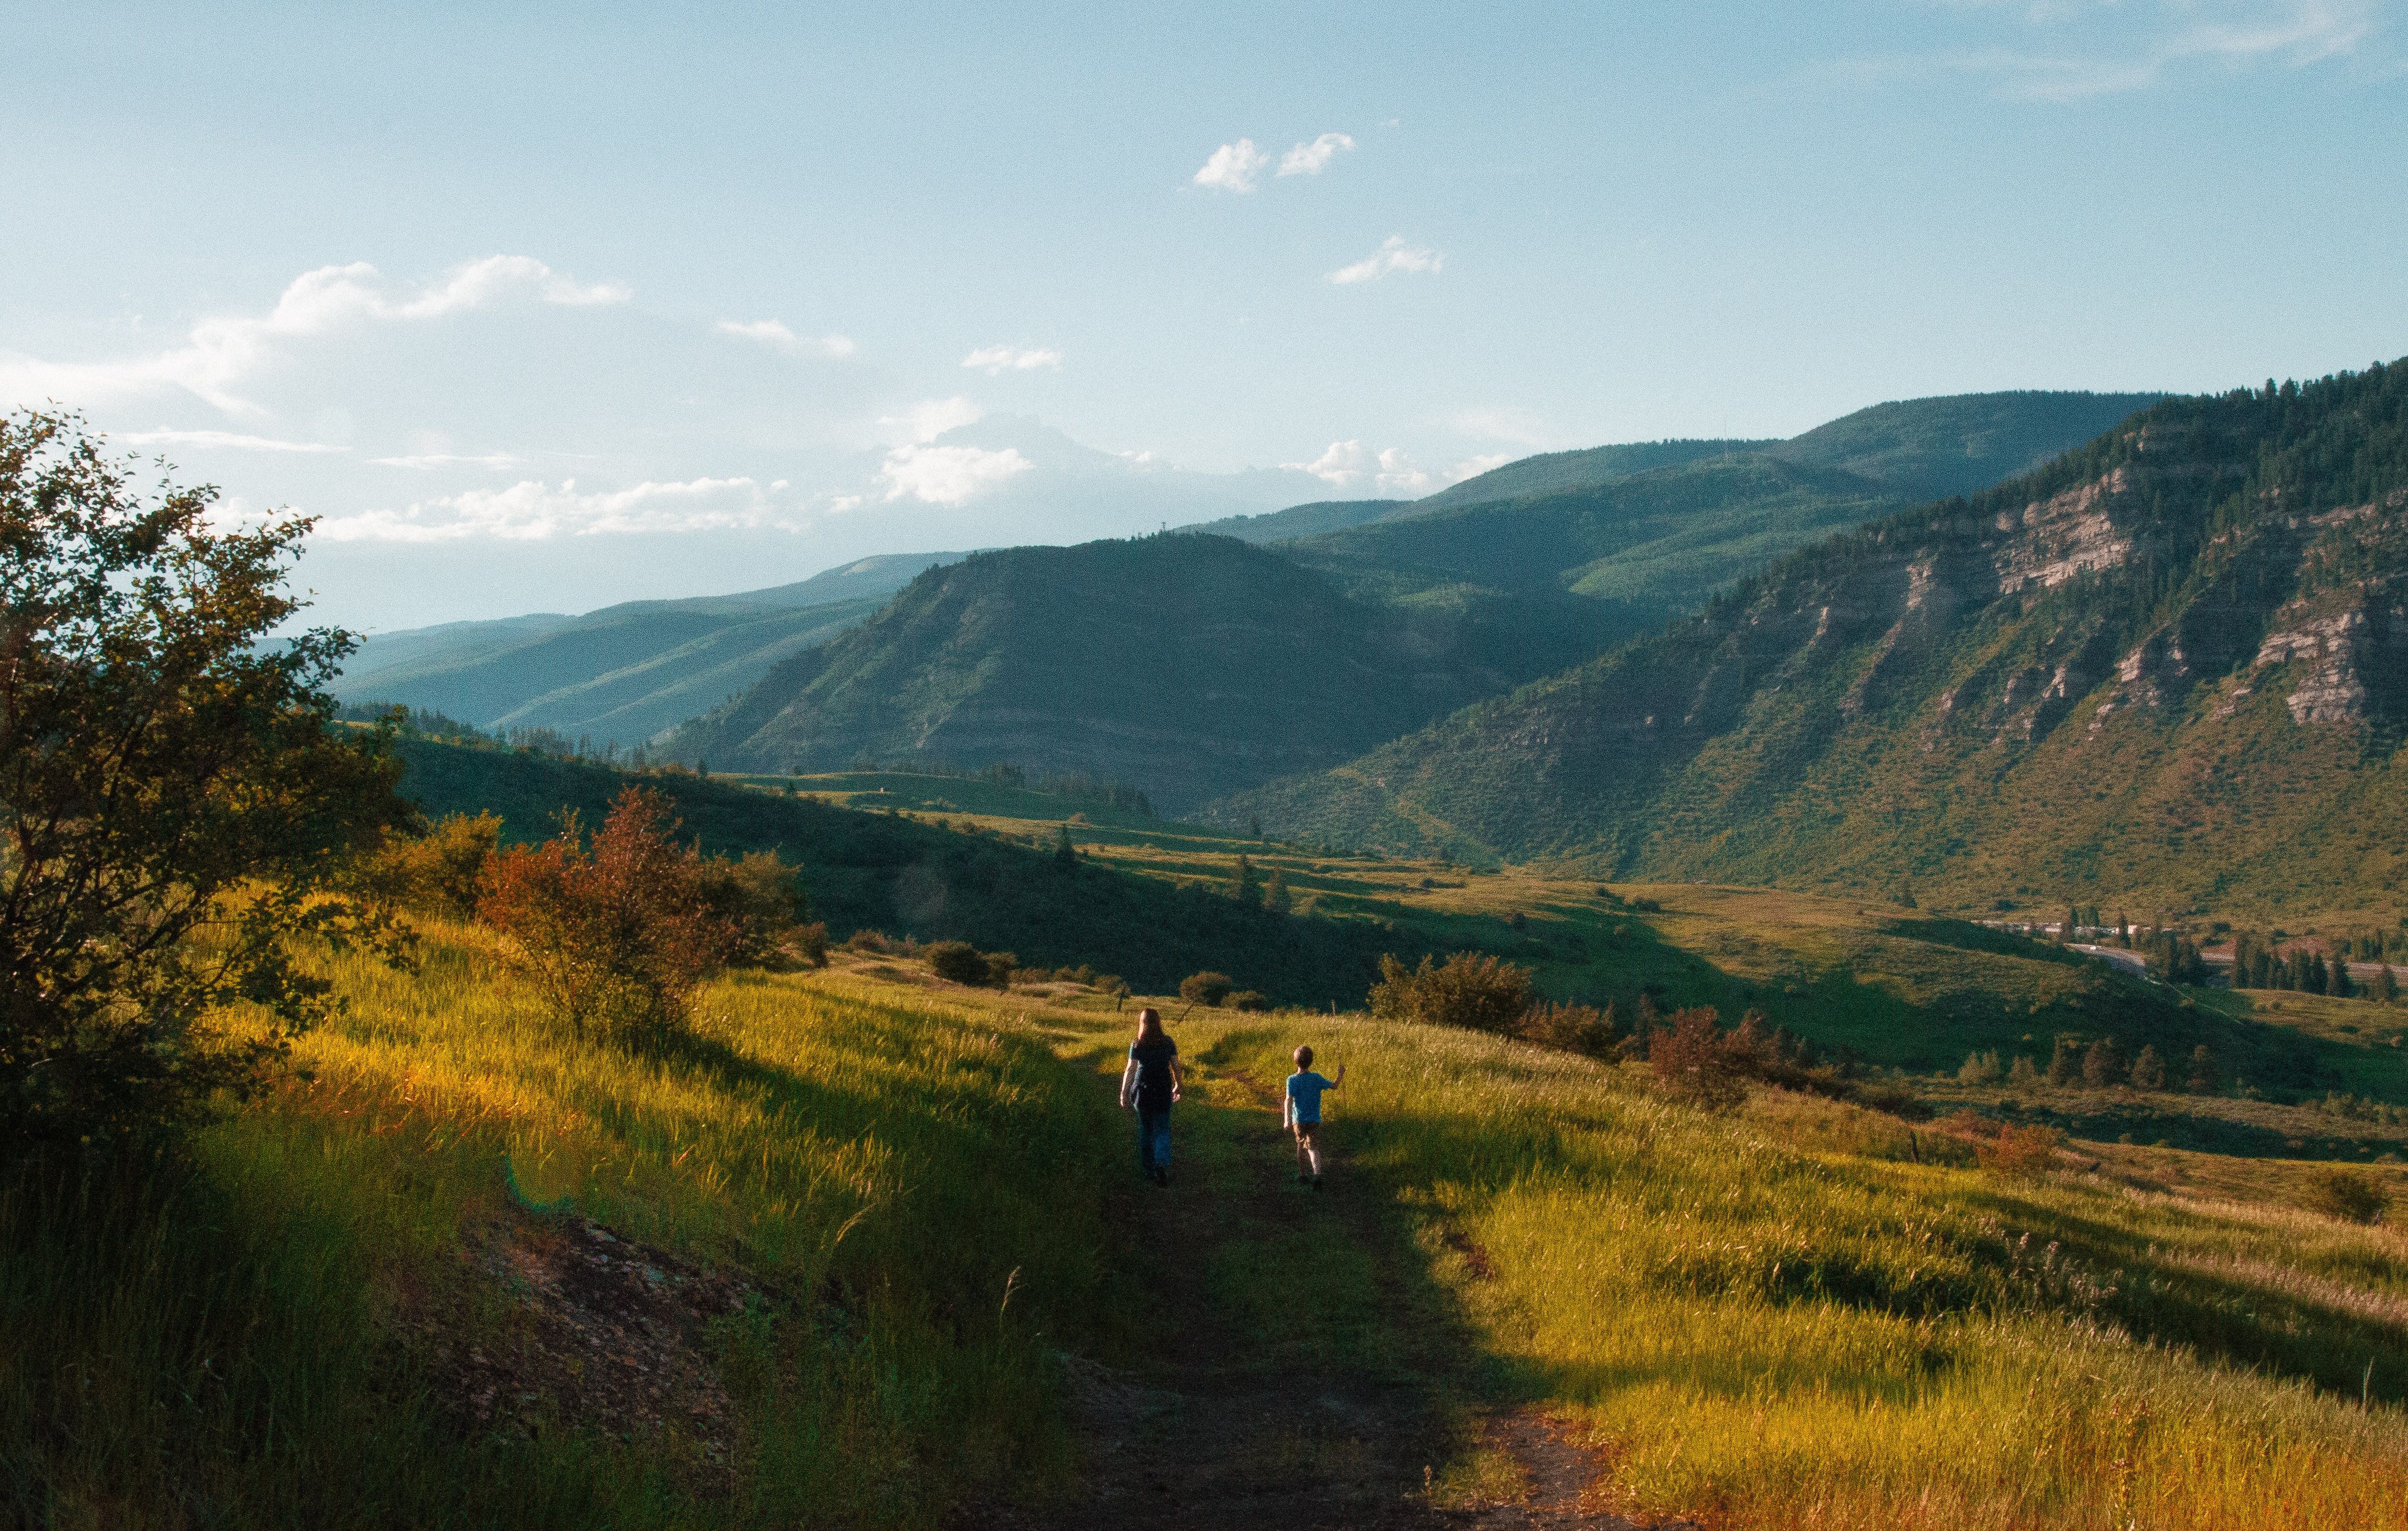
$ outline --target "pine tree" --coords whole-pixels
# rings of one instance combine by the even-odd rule
[[[2193,1094],[2206,1095],[2215,1093],[2220,1086],[2220,1073],[2214,1053],[2208,1046],[2202,1043],[2196,1046],[2193,1051],[2186,1081],[2186,1087]]]
[[[1270,871],[1264,892],[1264,906],[1276,913],[1285,914],[1291,911],[1293,899],[1282,870],[1275,866]]]
[[[2373,984],[2372,998],[2386,1006],[2397,1003],[2400,990],[2396,978],[2387,959],[2379,969]]]
[[[2163,1090],[2166,1080],[2165,1065],[2154,1045],[2145,1045],[2135,1060],[2130,1072],[2130,1082],[2138,1089],[2153,1091]]]
[[[2071,1084],[2080,1072],[2081,1062],[2071,1038],[2060,1036],[2057,1039],[2046,1072],[2047,1080],[2051,1085],[2061,1086]]]
[[[2348,973],[2348,960],[2342,951],[2336,951],[2330,963],[2328,975],[2327,994],[2334,997],[2350,997],[2356,991]]]
[[[2018,1054],[2008,1070],[2007,1082],[2011,1087],[2028,1088],[2037,1085],[2042,1077],[2040,1071],[2029,1057]]]
[[[1262,896],[1260,880],[1255,868],[1247,855],[1240,853],[1229,880],[1230,896],[1242,905],[1259,905]]]
[[[2059,930],[2060,944],[2071,944],[2077,940],[2080,923],[2078,909],[2069,906],[2065,913]]]
[[[1056,866],[1066,869],[1074,868],[1077,865],[1079,853],[1068,824],[1058,825],[1056,840],[1053,851],[1053,858]]]
[[[2122,1081],[2127,1075],[2118,1052],[2112,1040],[2103,1037],[2092,1043],[2083,1055],[2082,1072],[2085,1084],[2092,1088],[2104,1088]]]

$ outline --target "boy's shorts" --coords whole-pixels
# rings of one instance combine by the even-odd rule
[[[1312,1122],[1299,1122],[1293,1123],[1294,1134],[1301,1140],[1316,1139],[1320,1123],[1316,1121]]]

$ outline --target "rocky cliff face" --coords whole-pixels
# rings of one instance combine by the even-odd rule
[[[2261,881],[2294,880],[2274,826],[2308,845],[2394,790],[2391,760],[2408,723],[2408,365],[2291,390],[2171,402],[2049,467],[1978,497],[1930,506],[1796,554],[1672,633],[1453,718],[1354,764],[1342,781],[1287,781],[1223,808],[1295,832],[1477,856],[1555,857],[1618,873],[1879,887],[1904,879],[2013,889],[2042,866],[2071,894],[2116,886],[2208,884],[2256,861]],[[2394,864],[2379,847],[2358,869]]]

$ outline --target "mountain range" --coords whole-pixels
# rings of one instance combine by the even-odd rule
[[[1935,893],[1955,904],[2125,896],[2176,909],[2330,909],[2397,895],[2408,865],[2396,830],[2408,797],[2398,751],[2408,728],[2408,363],[2311,383],[2163,401],[2083,447],[1996,487],[1888,515],[1787,555],[1661,633],[1450,716],[1335,768],[1233,795],[1201,811],[1210,823],[1262,823],[1272,834],[1485,860],[1548,861],[1621,877]]]
[[[1103,657],[1089,712],[1000,727],[993,696],[954,715],[979,667],[894,683],[887,705],[793,708],[794,696],[746,698],[744,717],[785,716],[766,733],[721,723],[688,729],[672,748],[740,765],[947,751],[1025,764],[1124,770],[1170,805],[1341,759],[1487,691],[1515,684],[1659,625],[1725,582],[1824,531],[1882,514],[1931,487],[2002,471],[2078,440],[2156,396],[2010,393],[1876,406],[1788,441],[1672,441],[1615,446],[1523,459],[1419,501],[1317,502],[1184,527],[1267,545],[1327,582],[1292,613],[1239,608],[1289,587],[1258,580],[1252,595],[1229,583],[1226,555],[1184,550],[1195,569],[1153,568],[1162,585],[1220,589],[1230,622],[1269,634],[1297,620],[1290,657],[1359,679],[1365,645],[1411,632],[1413,643],[1373,667],[1390,678],[1334,706],[1308,681],[1292,685],[1300,723],[1240,727],[1225,748],[1197,752],[1192,729],[1160,730],[1112,711],[1163,705],[1212,716],[1221,693],[1186,688],[1158,699],[1116,679]],[[767,683],[783,661],[850,630],[918,573],[963,555],[933,553],[866,559],[795,585],[703,600],[629,603],[574,618],[543,615],[371,637],[338,688],[348,702],[402,702],[494,728],[542,727],[600,744],[635,745]],[[1056,441],[1026,422],[984,421],[941,438],[967,451],[1039,452],[1103,494],[1142,467]],[[1084,581],[1112,577],[1112,555],[1005,562],[974,577],[1048,580],[1023,600],[1066,611],[1116,599]],[[1172,645],[1209,650],[1211,636],[1168,603],[1153,631]],[[983,675],[1040,673],[1047,665],[997,650]],[[909,719],[893,710],[903,695],[948,699]],[[858,662],[889,680],[901,673],[893,656]],[[1150,752],[1128,742],[1150,736],[1186,741]],[[962,670],[965,649],[953,644],[938,665]],[[1276,686],[1228,691],[1268,698]]]

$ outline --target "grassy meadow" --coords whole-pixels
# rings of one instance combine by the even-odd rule
[[[739,973],[709,990],[694,1037],[645,1054],[561,1035],[498,977],[483,932],[434,925],[414,974],[337,962],[349,1014],[299,1043],[300,1076],[203,1132],[189,1162],[96,1170],[79,1184],[19,1179],[1,1195],[0,1452],[10,1523],[50,1526],[935,1524],[970,1506],[1076,1504],[1096,1468],[1081,1376],[1182,1387],[1153,1336],[1189,1333],[1218,1378],[1329,1372],[1426,1399],[1419,1471],[1396,1483],[1344,1433],[1277,1438],[1190,1467],[1213,1494],[1354,1472],[1367,1493],[1474,1504],[1518,1492],[1492,1423],[1540,1414],[1598,1452],[1594,1506],[1727,1526],[2408,1526],[2408,1246],[2398,1232],[2300,1211],[2303,1163],[2080,1143],[2042,1180],[2000,1180],[1940,1134],[1848,1107],[1769,1093],[1719,1118],[1657,1097],[1643,1072],[1479,1036],[1322,1015],[1168,1009],[1195,1077],[1171,1190],[1136,1189],[1111,1088],[1127,1023],[1107,997],[1061,982],[1002,994],[939,983],[909,958],[845,953],[828,973]],[[1334,1186],[1325,1198],[1286,1184],[1272,1094],[1297,1041],[1350,1073],[1330,1105]],[[592,1227],[635,1254],[627,1280],[694,1299],[583,1335],[548,1283]],[[660,1396],[606,1387],[617,1351],[643,1341]],[[1133,1232],[1183,1206],[1197,1209],[1170,1249]]]

